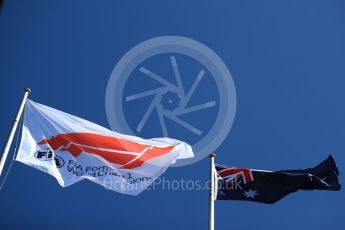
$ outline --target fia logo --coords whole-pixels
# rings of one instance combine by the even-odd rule
[[[54,160],[55,162],[56,167],[59,168],[63,167],[65,163],[64,159],[56,155],[55,155],[54,151],[50,148],[43,148],[45,149],[38,150],[34,155],[36,159],[44,161],[49,161]]]

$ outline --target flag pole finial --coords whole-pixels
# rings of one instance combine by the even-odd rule
[[[24,92],[28,92],[29,95],[31,93],[31,89],[27,87],[25,89],[24,87]]]

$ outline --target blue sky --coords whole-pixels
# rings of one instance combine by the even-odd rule
[[[231,71],[237,94],[237,112],[231,131],[217,151],[216,162],[237,166],[272,170],[308,168],[316,165],[332,153],[342,174],[345,170],[345,113],[344,100],[345,70],[344,66],[345,54],[345,3],[341,1],[298,0],[286,1],[113,1],[77,1],[5,0],[0,17],[0,76],[2,89],[0,95],[2,108],[0,114],[1,129],[0,139],[3,146],[25,86],[32,89],[31,99],[110,128],[105,111],[105,91],[109,77],[115,65],[128,50],[143,41],[157,36],[170,35],[189,37],[206,45],[219,55]],[[106,190],[92,182],[84,181],[67,188],[61,188],[54,178],[20,163],[15,162],[0,196],[0,229],[63,229],[106,229],[207,229],[208,194],[206,190],[195,191],[170,191],[158,186],[154,191],[147,191],[135,198]],[[345,192],[302,191],[290,195],[272,206],[248,202],[228,201],[216,201],[216,229],[329,229],[344,229]],[[205,159],[192,165],[170,169],[163,175],[166,180],[178,179],[207,181],[208,177],[208,161]]]

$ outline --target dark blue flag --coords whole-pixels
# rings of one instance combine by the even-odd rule
[[[218,183],[217,200],[245,200],[271,204],[274,203],[290,193],[300,190],[329,190],[338,191],[341,187],[338,180],[339,172],[334,160],[330,155],[327,159],[314,168],[310,168],[303,170],[293,170],[271,171],[240,168],[216,164],[216,168],[218,179]]]

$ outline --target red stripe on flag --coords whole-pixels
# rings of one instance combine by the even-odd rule
[[[43,140],[38,144],[43,144],[47,143],[55,150],[62,146],[66,146],[70,143],[74,143],[76,144],[99,148],[110,149],[122,151],[135,152],[141,152],[150,145],[140,144],[132,141],[126,140],[119,138],[97,134],[89,133],[69,133],[67,134],[59,134],[47,140]]]
[[[75,157],[79,156],[83,152],[99,156],[111,163],[114,163],[122,165],[121,169],[132,169],[140,166],[148,160],[161,156],[170,152],[175,146],[169,146],[160,148],[158,147],[152,147],[149,145],[141,144],[131,141],[113,137],[90,133],[70,133],[68,134],[59,134],[49,139],[44,139],[38,143],[41,144],[48,144],[53,150],[57,150],[69,152]],[[134,159],[138,156],[130,153],[135,153],[139,154],[146,150],[138,159]],[[118,151],[130,152],[128,154],[119,152],[115,152]],[[112,150],[114,151],[108,151],[105,149]],[[101,148],[103,149],[96,149]]]
[[[123,165],[132,160],[136,157],[136,155],[113,152],[102,150],[90,148],[84,146],[80,146],[73,144],[72,144],[67,148],[63,148],[59,150],[62,151],[66,151],[70,153],[75,157],[79,156],[81,152],[84,152],[102,157],[104,159],[109,162]]]

